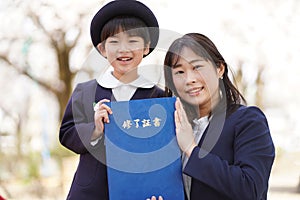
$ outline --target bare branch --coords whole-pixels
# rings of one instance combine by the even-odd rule
[[[19,119],[15,118],[17,117],[13,115],[12,112],[7,109],[2,105],[0,103],[0,108],[5,115],[10,117],[11,118],[16,121]]]
[[[2,60],[6,63],[11,66],[15,66],[14,65],[7,57],[8,56],[2,55],[0,53],[0,59]]]
[[[79,32],[71,45],[69,45],[70,50],[74,48],[78,41],[82,33],[81,29],[79,29]]]
[[[52,46],[55,47],[55,40],[52,34],[49,33],[41,22],[39,17],[31,10],[28,11],[28,16],[37,27],[38,28],[42,30],[44,34],[48,37],[50,41]]]
[[[28,77],[35,82],[36,82],[43,87],[48,90],[55,94],[57,94],[61,92],[61,89],[55,88],[57,87],[53,87],[48,83],[43,81],[31,75],[28,71],[24,70],[23,70],[18,67],[13,63],[9,60],[7,56],[3,55],[0,54],[0,60],[4,61],[7,64],[11,67],[15,69],[19,74],[22,74]]]

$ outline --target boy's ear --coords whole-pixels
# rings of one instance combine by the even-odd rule
[[[146,45],[145,43],[144,52],[144,56],[148,55],[150,51],[150,43],[149,41]]]
[[[106,51],[104,45],[105,44],[100,43],[97,45],[97,49],[102,55],[102,56],[106,57]]]

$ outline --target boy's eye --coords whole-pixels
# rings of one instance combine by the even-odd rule
[[[111,40],[108,42],[113,44],[114,43],[118,43],[118,40]]]
[[[142,41],[142,38],[138,36],[130,36],[129,39],[130,42],[137,42]]]
[[[134,43],[139,42],[137,40],[133,39],[129,40],[130,43]]]

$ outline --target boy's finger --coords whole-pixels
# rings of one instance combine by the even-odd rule
[[[101,104],[99,108],[100,109],[104,109],[110,114],[112,114],[112,110],[111,109],[108,105],[104,104]]]
[[[101,104],[105,102],[110,102],[110,100],[108,99],[103,99],[99,101],[100,104],[101,102]]]

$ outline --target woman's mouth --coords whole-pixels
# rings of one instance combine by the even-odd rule
[[[192,88],[186,91],[188,94],[188,95],[192,96],[196,96],[199,95],[204,88],[205,87],[195,87],[197,88]]]

